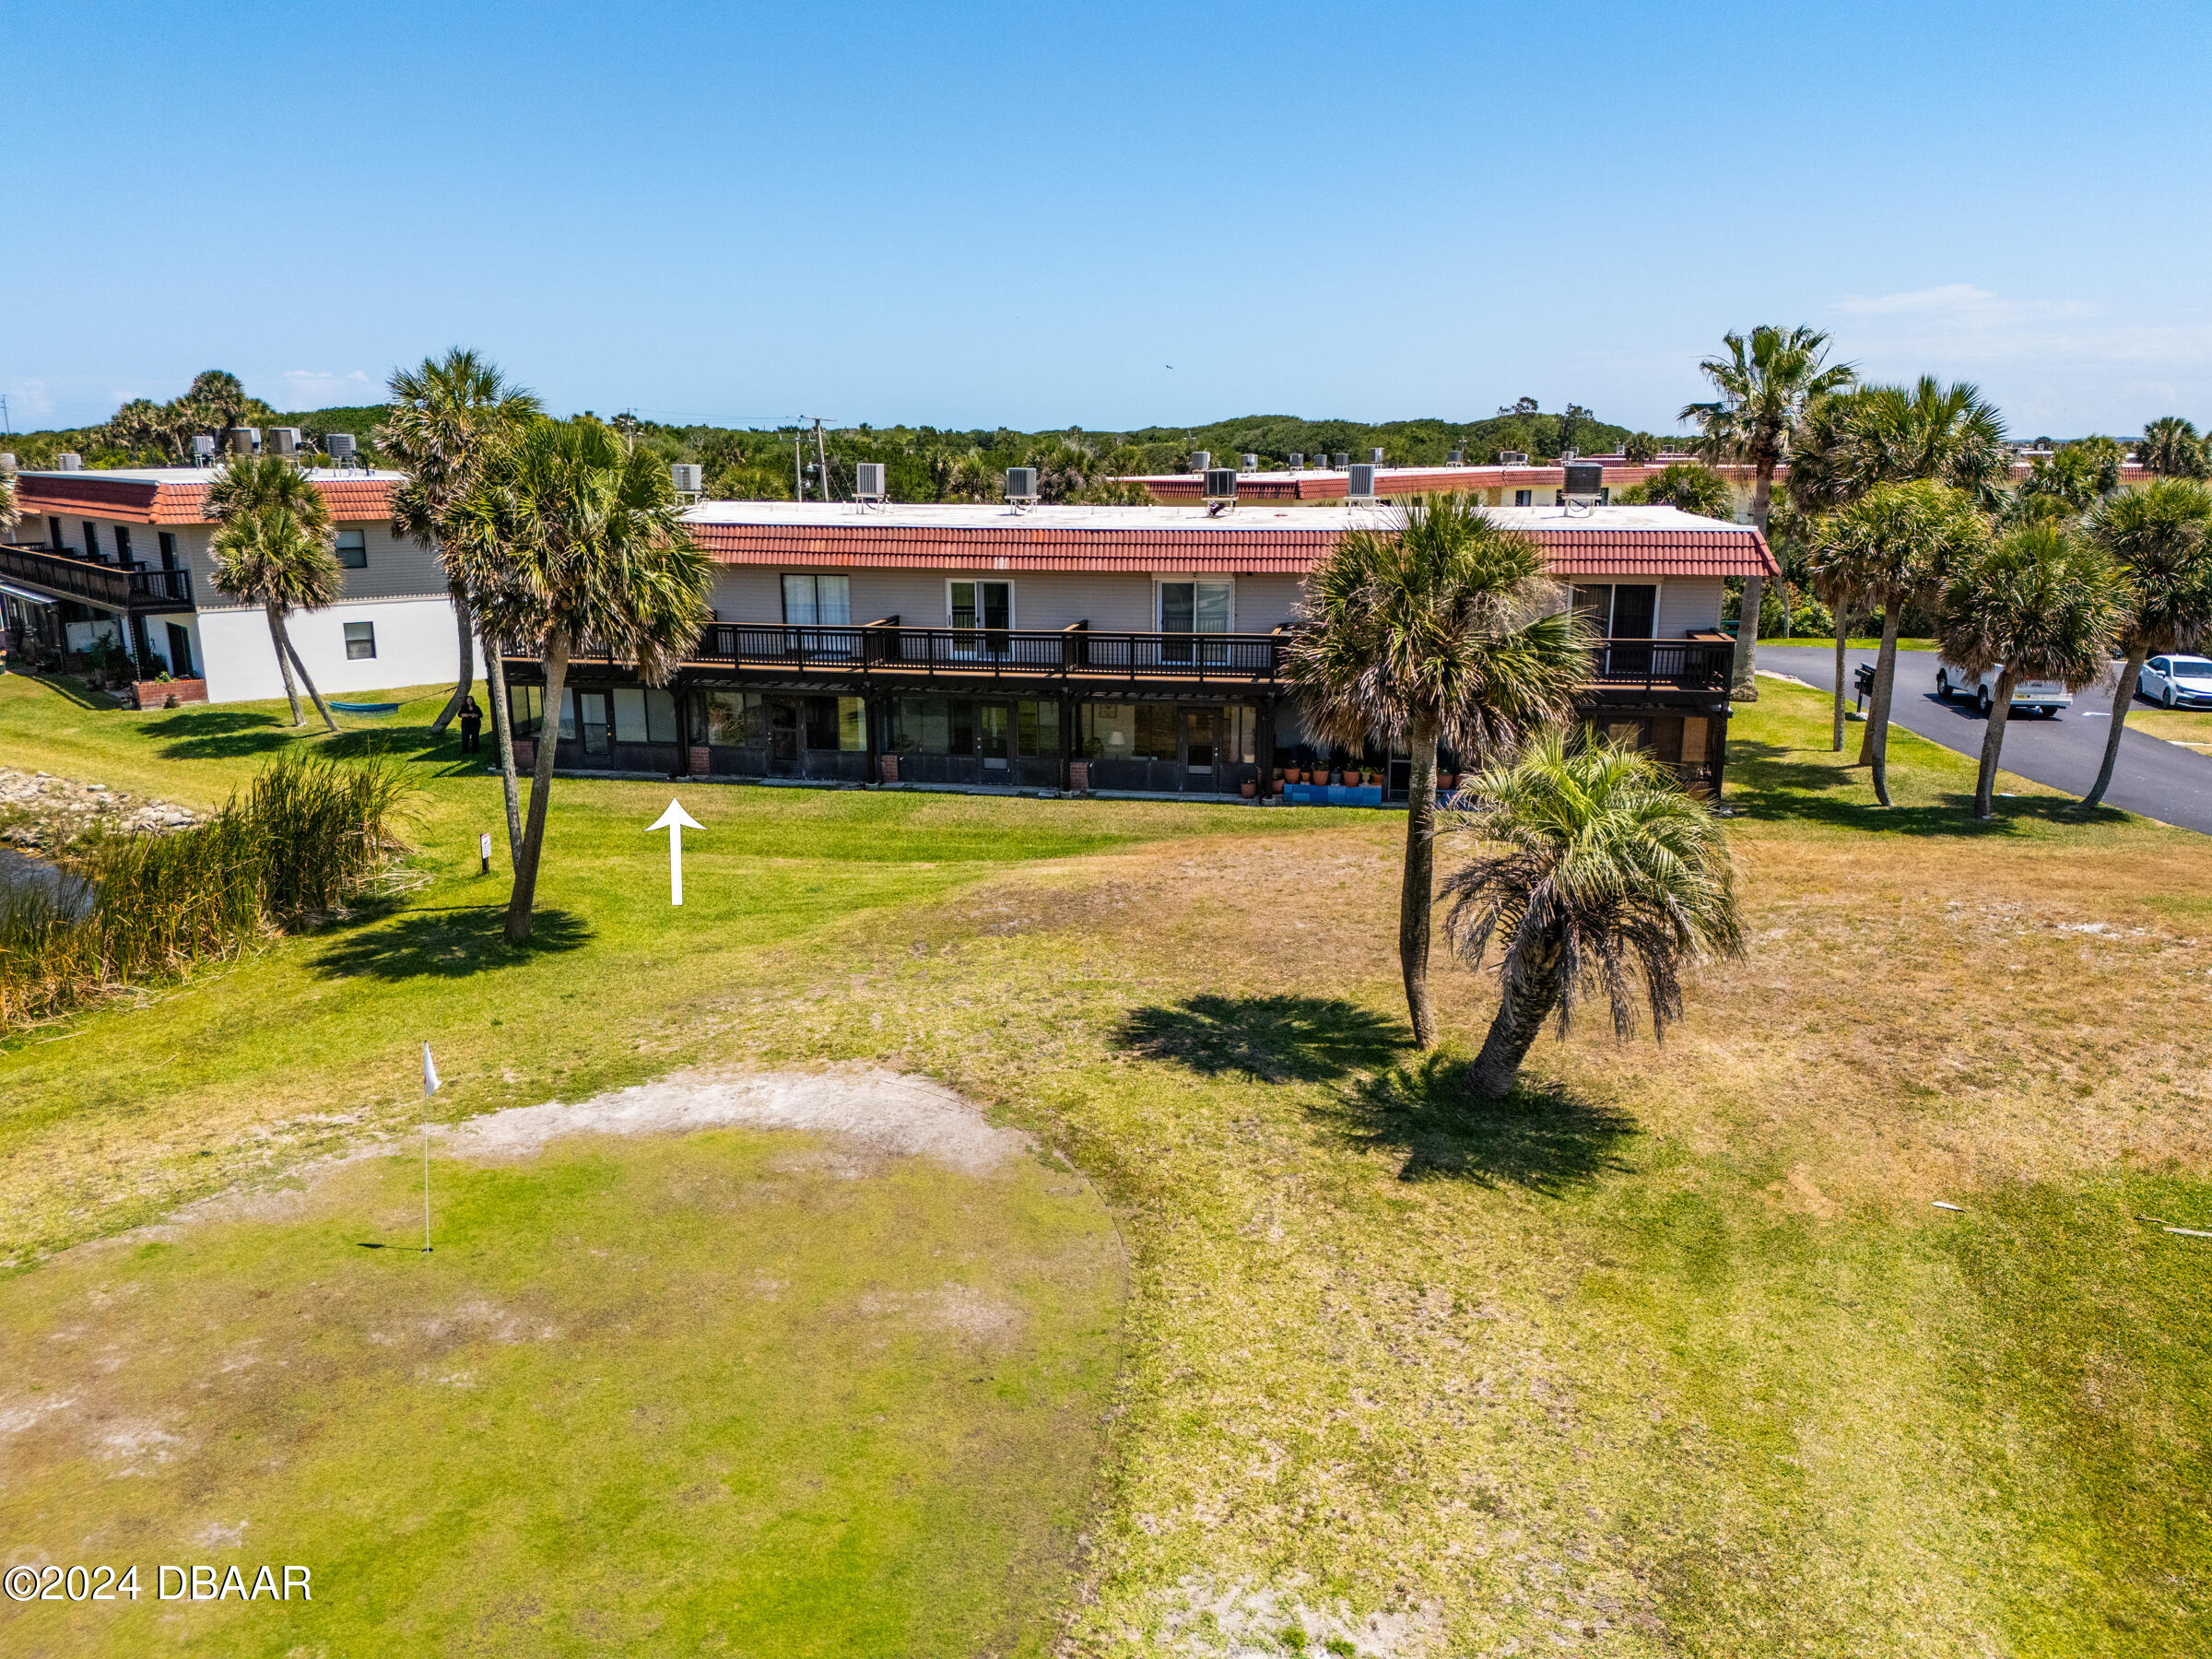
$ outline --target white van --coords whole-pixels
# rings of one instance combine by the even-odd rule
[[[1947,663],[1939,663],[1936,686],[1937,699],[1947,702],[1959,693],[1970,696],[1984,717],[1991,712],[1994,693],[2002,670],[2001,665],[1975,677]],[[2010,712],[2015,715],[2030,713],[2052,719],[2074,700],[2062,682],[2024,679],[2013,688]]]

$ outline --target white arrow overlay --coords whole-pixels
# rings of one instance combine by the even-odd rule
[[[683,828],[703,829],[702,825],[689,816],[676,799],[672,798],[668,806],[646,832],[650,833],[667,829],[670,838],[671,904],[678,908],[683,904],[681,835]]]

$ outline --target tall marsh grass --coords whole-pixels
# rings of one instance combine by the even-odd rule
[[[61,857],[65,879],[0,888],[0,1031],[10,1030],[131,986],[182,973],[199,963],[230,958],[272,935],[335,916],[386,876],[406,849],[396,829],[409,788],[397,763],[382,757],[343,761],[293,751],[276,759],[219,812],[196,826],[172,832],[94,833],[71,845]]]

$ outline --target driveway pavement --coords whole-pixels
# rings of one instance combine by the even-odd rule
[[[2133,729],[2132,718],[2124,736],[2106,804],[2212,835],[2212,756],[2158,739]],[[2086,793],[2095,780],[2106,740],[2111,690],[2091,688],[2053,720],[2015,716],[2007,723],[2002,763],[2006,771],[2078,795]],[[1933,694],[1937,658],[1929,652],[1899,652],[1892,718],[1896,724],[1959,752],[1978,758],[1984,728],[1981,716],[1965,701],[1941,702]],[[1759,666],[1833,689],[1833,645],[1785,646],[1763,640],[1759,648]],[[1858,663],[1873,663],[1877,653],[1870,649],[1846,653],[1846,682]],[[2137,713],[2151,706],[2138,701]]]

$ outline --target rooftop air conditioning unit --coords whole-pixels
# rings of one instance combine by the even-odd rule
[[[861,501],[878,503],[888,500],[885,464],[862,462],[855,465],[855,498]]]
[[[1603,466],[1597,463],[1570,462],[1564,467],[1564,492],[1570,501],[1586,504],[1595,501],[1603,492]]]
[[[1246,473],[1256,472],[1259,468],[1259,456],[1255,453],[1246,453],[1241,454],[1240,470]]]
[[[1376,466],[1380,466],[1384,464],[1385,453],[1382,448],[1378,447],[1370,449],[1370,464]]]
[[[1347,500],[1355,501],[1372,501],[1375,498],[1375,467],[1372,464],[1352,465],[1348,469]]]
[[[18,471],[18,462],[16,454],[11,452],[0,452],[0,473],[12,475]]]
[[[260,453],[262,436],[259,429],[246,428],[233,428],[229,431],[229,448],[233,453],[241,455],[253,455]]]
[[[324,435],[322,445],[334,462],[343,465],[353,465],[357,459],[357,442],[355,435],[349,432],[333,431]]]
[[[1195,474],[1203,474],[1212,466],[1212,457],[1210,452],[1194,450],[1191,453],[1189,470]]]
[[[1453,467],[1457,467],[1465,465],[1465,451],[1461,449],[1453,449],[1448,453],[1447,465]]]
[[[1500,465],[1510,467],[1526,467],[1529,464],[1529,455],[1522,452],[1501,451],[1499,455]]]
[[[286,427],[268,429],[266,435],[268,453],[288,457],[296,456],[300,448],[300,429]]]
[[[63,452],[57,455],[55,464],[58,470],[67,472],[73,472],[82,469],[82,455],[74,452]]]
[[[673,489],[680,496],[697,497],[703,494],[703,466],[699,464],[675,463],[669,468]]]
[[[1288,457],[1288,465],[1291,470],[1302,470],[1305,461],[1305,454],[1301,452],[1290,452]]]
[[[1204,495],[1207,503],[1233,505],[1237,498],[1238,474],[1234,468],[1207,468],[1204,474]]]
[[[1341,470],[1347,466],[1349,458],[1347,453],[1337,452],[1331,454],[1330,465],[1333,469]]]
[[[1011,503],[1033,503],[1038,500],[1037,482],[1038,473],[1035,467],[1011,467],[1006,470],[1006,499]]]
[[[1580,453],[1578,448],[1568,447],[1562,450],[1560,459],[1562,465],[1571,464],[1577,460]]]
[[[191,441],[193,460],[195,465],[205,466],[213,465],[217,446],[215,438],[209,435],[194,435]],[[350,444],[350,436],[347,440]]]

